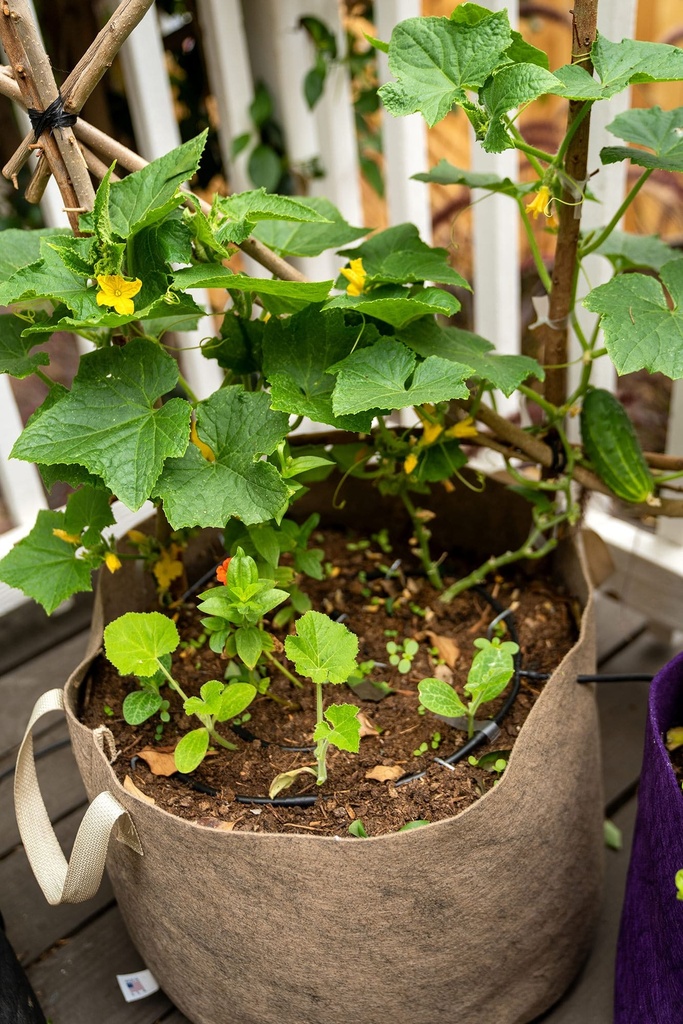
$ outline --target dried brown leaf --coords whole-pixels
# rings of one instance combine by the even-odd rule
[[[135,784],[130,777],[126,775],[123,784],[123,788],[130,794],[136,797],[146,803],[151,805],[155,805],[155,799],[141,791]]]
[[[405,769],[398,765],[390,766],[378,765],[373,768],[368,770],[365,774],[365,778],[381,782],[395,781],[405,774]]]
[[[227,821],[208,816],[195,819],[195,823],[198,825],[222,831],[232,831],[236,825],[236,821]]]
[[[360,737],[378,737],[381,731],[379,727],[363,712],[358,712],[357,718],[360,723]]]
[[[439,655],[452,670],[460,657],[460,651],[456,643],[450,637],[427,630],[426,632]]]
[[[167,777],[173,775],[177,770],[174,759],[174,755],[172,751],[163,751],[158,748],[145,748],[138,752],[137,756],[144,760],[153,774]]]

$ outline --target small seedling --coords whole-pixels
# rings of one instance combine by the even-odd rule
[[[124,716],[129,724],[140,724],[158,712],[162,721],[169,721],[168,704],[159,691],[162,685],[167,684],[181,696],[186,715],[197,715],[202,727],[186,732],[175,748],[174,757],[177,770],[185,774],[194,771],[207,753],[210,740],[228,750],[236,747],[217,732],[215,724],[231,720],[244,711],[256,695],[256,687],[247,683],[226,684],[218,680],[210,680],[201,687],[200,696],[188,697],[170,673],[170,656],[179,646],[180,638],[175,624],[166,616],[158,612],[146,613],[125,613],[108,625],[104,630],[105,653],[120,674],[137,676],[141,689],[127,696],[123,706]]]
[[[413,750],[413,756],[419,757],[428,752],[429,747],[427,742],[422,742],[419,747]]]
[[[375,541],[384,554],[391,554],[393,549],[389,539],[389,534],[387,528],[381,528],[378,532],[371,535],[371,539]]]
[[[360,819],[356,819],[349,825],[348,830],[351,835],[358,838],[369,838],[369,837]]]
[[[427,820],[423,819],[416,820],[410,821],[406,823],[398,829],[398,832],[406,832],[415,830],[431,823]]]
[[[506,768],[511,751],[507,750],[498,750],[487,752],[478,759],[473,756],[468,756],[468,763],[474,767],[478,767],[497,774],[502,774]]]
[[[334,621],[321,612],[309,611],[297,622],[297,634],[286,637],[285,648],[287,656],[294,664],[298,673],[311,679],[316,687],[316,726],[314,731],[316,768],[307,766],[275,776],[269,790],[271,799],[283,789],[288,788],[299,774],[306,773],[314,775],[321,786],[327,778],[326,756],[329,746],[358,753],[360,741],[360,725],[357,706],[350,704],[333,704],[324,709],[322,686],[327,683],[339,684],[347,682],[357,671],[358,638],[342,623]]]
[[[104,714],[108,717],[113,717],[114,715],[114,711],[109,705],[105,704],[103,706],[103,710]]]
[[[479,649],[473,660],[464,691],[472,698],[466,706],[451,685],[434,678],[423,679],[417,686],[421,702],[426,708],[441,717],[449,719],[466,717],[468,726],[468,738],[473,736],[475,716],[480,706],[495,699],[507,686],[514,672],[514,657],[519,651],[518,645],[511,641],[501,641],[496,636],[492,641],[482,638],[475,639],[474,646]]]
[[[413,658],[419,649],[419,643],[410,637],[399,644],[392,640],[386,643],[386,647],[389,657],[390,664],[395,667],[400,674],[406,674],[411,670]]]

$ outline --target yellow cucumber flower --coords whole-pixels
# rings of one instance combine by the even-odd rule
[[[70,534],[61,529],[55,528],[52,532],[54,536],[68,543],[78,546],[80,546],[81,540],[80,536],[75,534]]]
[[[360,296],[364,291],[365,282],[367,275],[363,267],[363,262],[361,258],[351,260],[349,268],[341,268],[341,274],[350,282],[345,291],[352,296]]]
[[[478,432],[477,428],[472,417],[469,416],[445,430],[445,436],[449,438],[460,438],[460,439],[476,437]]]
[[[552,195],[548,186],[542,185],[538,191],[534,199],[527,202],[526,207],[528,214],[536,220],[542,214],[548,218],[552,216],[550,209],[550,205],[552,200]]]
[[[121,315],[130,315],[134,313],[134,304],[132,299],[140,290],[142,286],[141,280],[127,281],[120,275],[101,275],[96,278],[99,288],[96,300],[98,305],[113,307],[115,311]]]
[[[153,567],[153,572],[161,591],[165,592],[169,590],[171,582],[183,575],[183,564],[177,557],[181,549],[175,544],[171,544],[170,549],[164,549]]]
[[[431,445],[439,438],[443,431],[443,426],[433,421],[421,409],[416,409],[417,414],[423,426],[423,432],[422,437],[418,444],[421,447],[426,447]],[[434,413],[434,406],[426,405],[425,410],[429,413]]]
[[[416,467],[418,463],[418,456],[411,452],[406,458],[403,465],[404,473],[408,475],[412,474]]]
[[[123,566],[118,556],[113,552],[107,552],[105,556],[105,565],[112,574],[117,571]]]
[[[150,539],[148,535],[138,530],[132,529],[127,532],[127,536],[130,541],[135,544],[141,544],[146,542]]]

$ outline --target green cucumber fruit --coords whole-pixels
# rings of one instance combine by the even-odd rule
[[[645,460],[633,426],[623,407],[616,397],[604,389],[590,388],[585,397],[581,412],[581,429],[584,451],[600,479],[619,497],[629,502],[640,503],[648,501],[654,493],[654,479]]]

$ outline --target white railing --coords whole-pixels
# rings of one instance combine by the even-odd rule
[[[311,193],[327,195],[351,223],[363,223],[350,85],[343,65],[331,71],[322,100],[311,113],[305,102],[300,83],[313,58],[309,41],[297,24],[302,15],[314,15],[338,31],[341,52],[344,47],[338,0],[196,0],[209,80],[220,117],[219,144],[235,192],[250,187],[244,154],[231,161],[231,140],[250,129],[248,113],[255,79],[264,80],[275,100],[291,160],[304,162],[318,156],[327,176],[311,182]],[[613,585],[633,607],[666,626],[677,627],[683,602],[683,522],[665,523],[653,534],[613,518],[604,503],[593,502],[586,520],[608,541],[617,569]],[[520,333],[520,286],[517,213],[512,202],[504,196],[494,196],[473,207],[474,276],[487,284],[475,289],[474,329],[506,352],[518,352]],[[180,144],[164,57],[163,36],[157,12],[151,9],[121,50],[123,72],[139,153],[151,160]],[[414,221],[427,241],[432,236],[428,189],[409,176],[427,168],[427,136],[422,119],[418,115],[402,119],[384,118],[383,130],[389,222]],[[37,510],[47,506],[42,487],[33,466],[6,458],[21,425],[7,377],[0,376],[0,486],[15,527],[0,537],[0,555],[31,528]],[[607,222],[622,200],[625,184],[625,163],[601,169],[590,185],[603,204],[587,204],[584,215],[587,226]],[[637,0],[600,0],[601,31],[612,40],[633,35]],[[377,36],[388,40],[394,23],[421,13],[421,0],[374,0]],[[219,370],[196,350],[181,353],[183,372],[201,397],[213,391]],[[599,167],[597,152],[604,143],[603,128],[628,102],[627,92],[594,108],[591,168]],[[490,156],[473,147],[473,167],[516,178],[518,171],[515,151]],[[326,254],[314,260],[298,261],[302,270],[317,277],[336,276],[339,258]],[[47,224],[65,223],[55,189],[49,190],[42,208]],[[683,441],[683,393],[675,386],[671,436]],[[601,257],[591,256],[591,287],[607,279],[609,268]],[[19,593],[0,585],[0,614],[23,599]],[[493,11],[506,7],[513,21],[517,18],[518,0],[484,0]],[[607,364],[600,372],[599,385],[614,388],[614,374]],[[208,316],[189,344],[215,331]],[[380,54],[379,79],[388,79],[386,59]],[[130,513],[121,508],[121,532],[130,525]],[[257,264],[245,259],[250,274],[266,274]],[[196,294],[201,304],[207,296]]]

